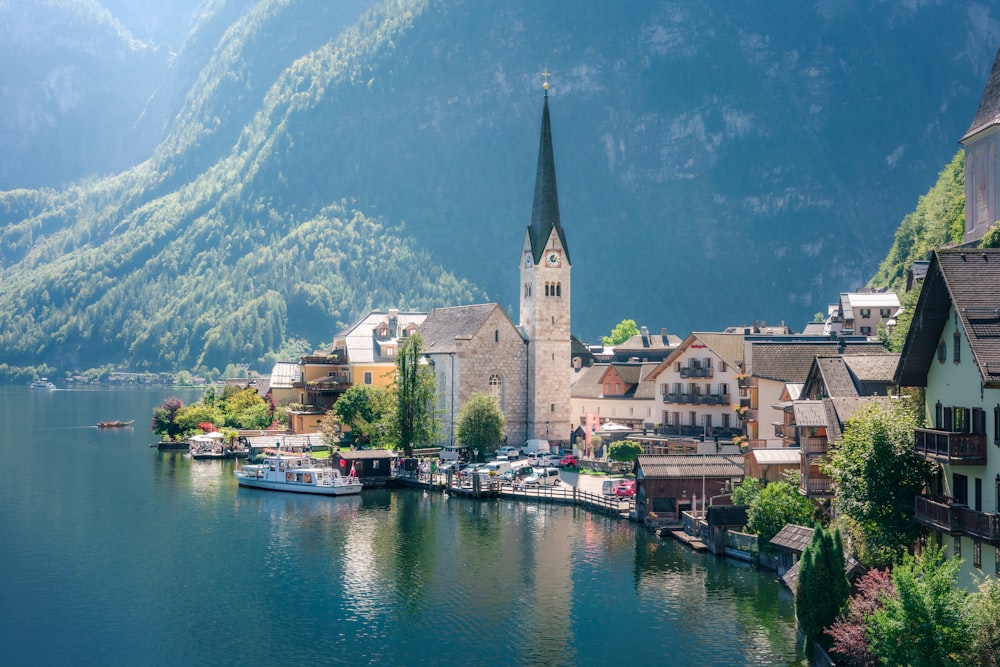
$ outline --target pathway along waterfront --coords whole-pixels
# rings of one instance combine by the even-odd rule
[[[806,665],[796,645],[791,595],[765,573],[696,554],[673,542],[650,535],[636,525],[565,505],[498,500],[485,503],[423,490],[367,490],[357,497],[332,499],[237,488],[230,461],[194,461],[180,452],[157,451],[146,428],[153,407],[175,393],[187,403],[200,397],[200,391],[141,389],[32,392],[26,387],[0,387],[0,445],[8,471],[0,488],[0,532],[4,539],[0,560],[6,579],[0,602],[0,633],[5,665],[215,665],[244,664],[517,665],[604,665],[624,662],[666,665]],[[136,421],[133,429],[100,430],[93,426],[103,414]]]

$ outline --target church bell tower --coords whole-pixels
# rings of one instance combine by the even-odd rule
[[[549,107],[548,85],[545,81],[542,121],[531,223],[526,230],[521,255],[520,325],[527,338],[527,412],[526,437],[542,439],[568,444],[572,432],[570,395],[571,367],[571,333],[570,329],[571,265],[565,234],[560,221]]]

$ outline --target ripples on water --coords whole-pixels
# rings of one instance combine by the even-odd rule
[[[0,489],[0,532],[6,540],[0,562],[10,582],[0,601],[0,634],[7,664],[193,665],[245,664],[514,665],[602,665],[622,663],[674,665],[804,665],[795,645],[791,597],[766,574],[694,553],[618,521],[569,507],[537,505],[507,500],[480,502],[419,491],[368,491],[354,498],[321,498],[237,488],[230,462],[193,461],[182,454],[155,451],[143,426],[108,434],[85,428],[99,419],[133,419],[145,425],[152,410],[169,392],[65,392],[40,400],[28,392],[0,388],[0,445],[13,471],[44,471],[51,486],[38,485],[31,475],[9,473]]]

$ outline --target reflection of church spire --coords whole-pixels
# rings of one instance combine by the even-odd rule
[[[535,263],[540,263],[545,249],[545,245],[555,228],[569,263],[569,254],[560,220],[548,100],[548,79],[551,75],[545,72],[543,88],[545,92],[542,122],[531,224],[528,231]]]

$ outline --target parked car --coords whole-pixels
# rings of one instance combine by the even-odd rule
[[[537,485],[541,486],[556,485],[560,483],[559,469],[554,468],[537,469],[533,474],[527,477],[524,481],[525,486]]]
[[[510,469],[503,474],[503,479],[508,482],[516,484],[522,483],[528,477],[534,473],[534,469],[529,465]]]
[[[615,489],[614,495],[620,498],[626,497],[633,497],[636,491],[635,486],[635,480],[622,480]]]
[[[495,453],[498,459],[502,456],[507,456],[509,460],[516,460],[519,458],[520,454],[519,450],[515,447],[509,446],[505,446],[497,449]]]
[[[476,474],[484,478],[499,477],[512,468],[509,461],[494,461],[486,464],[476,470]]]
[[[604,480],[602,484],[602,494],[608,496],[612,496],[616,495],[616,490],[619,485],[626,480],[619,478]]]
[[[567,455],[560,458],[559,465],[562,467],[579,467],[579,458],[575,455]]]

